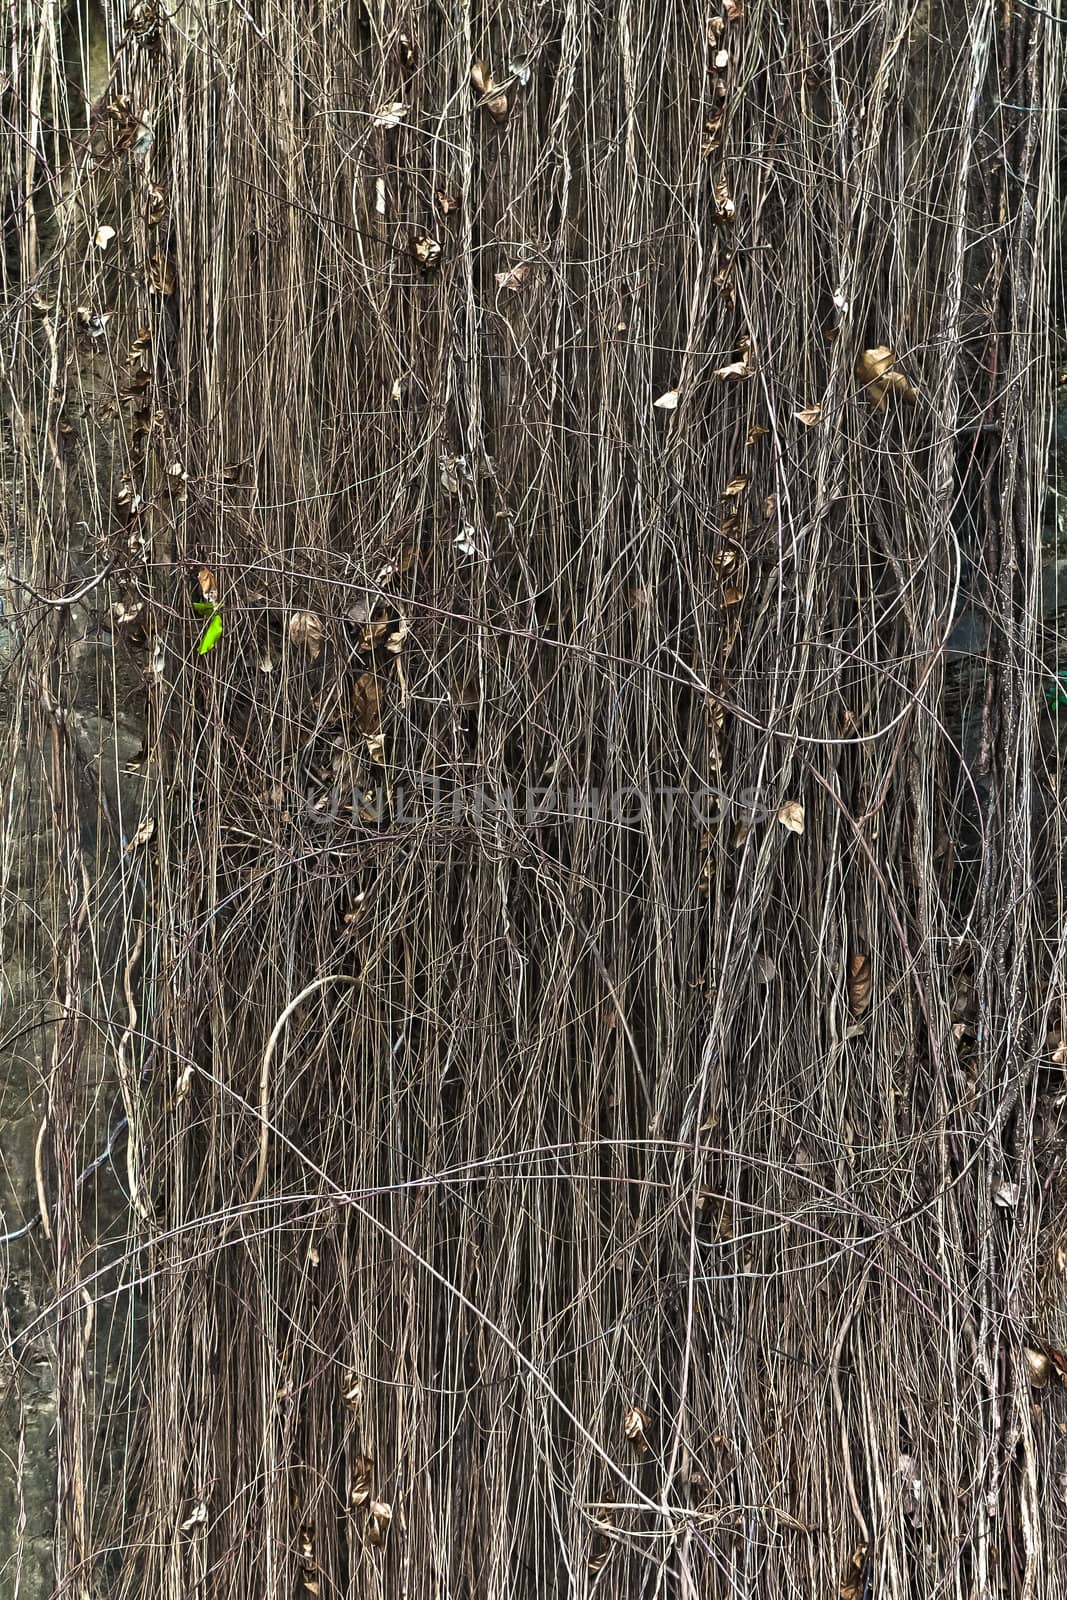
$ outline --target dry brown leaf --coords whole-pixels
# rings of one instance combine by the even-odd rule
[[[859,382],[865,388],[872,407],[878,411],[884,410],[887,393],[895,393],[908,403],[914,404],[918,397],[916,391],[903,374],[894,370],[897,358],[889,346],[878,346],[863,351],[857,363],[856,373]]]
[[[218,587],[215,576],[211,570],[205,567],[198,570],[198,583],[203,601],[212,605],[217,605],[219,601]]]
[[[777,820],[788,830],[800,835],[804,834],[805,820],[803,805],[799,801],[792,800],[783,803],[777,814]]]
[[[146,219],[149,226],[154,227],[158,226],[166,215],[168,207],[168,199],[166,191],[160,186],[156,184],[149,184],[147,191],[147,204],[145,209]]]
[[[501,291],[511,291],[516,292],[521,289],[529,273],[529,263],[519,263],[507,269],[497,272],[495,276],[498,287]]]
[[[384,1543],[389,1524],[392,1517],[392,1509],[390,1504],[384,1502],[372,1500],[369,1506],[369,1517],[366,1535],[367,1541],[372,1544],[379,1545]]]
[[[148,817],[140,825],[130,840],[126,848],[130,850],[142,845],[149,843],[154,836],[156,829],[156,822],[154,817]]]
[[[174,292],[175,282],[173,271],[169,263],[162,254],[157,253],[150,259],[147,280],[148,292],[168,296]]]
[[[732,221],[735,211],[734,202],[729,193],[729,188],[725,170],[721,169],[713,184],[713,195],[717,210],[716,219],[719,223]]]
[[[715,154],[719,147],[724,123],[725,109],[722,108],[704,122],[701,150],[701,160],[708,160]],[[719,287],[726,291],[725,279]],[[728,298],[732,299],[732,292],[728,292]]]
[[[729,65],[729,52],[725,49],[717,50],[714,60],[714,69],[718,72],[722,72],[726,71]]]
[[[1061,1039],[1055,1047],[1052,1053],[1052,1060],[1056,1065],[1061,1066],[1067,1065],[1067,1041]]]
[[[459,200],[452,194],[443,190],[438,190],[436,194],[437,203],[442,215],[447,216],[458,208]]]
[[[731,22],[736,22],[740,21],[743,15],[743,7],[742,0],[723,0],[723,15],[726,21]]]
[[[768,434],[770,429],[766,426],[761,424],[755,424],[750,428],[746,438],[745,443],[747,447],[751,447],[758,439]]]
[[[430,235],[417,235],[413,238],[411,248],[416,260],[425,271],[437,266],[442,252],[441,244]]]
[[[778,500],[777,495],[772,494],[765,497],[762,508],[765,520],[771,520],[776,516],[778,507]]]
[[[317,660],[320,654],[325,631],[321,617],[310,611],[301,611],[293,614],[290,619],[288,631],[290,640],[294,645],[304,648],[312,660]]]
[[[723,598],[724,604],[728,607],[740,604],[744,597],[743,591],[733,586],[729,586],[724,589]]]
[[[633,1443],[640,1454],[645,1454],[648,1450],[648,1442],[646,1436],[646,1430],[650,1421],[648,1414],[640,1407],[633,1405],[628,1408],[624,1414],[623,1427],[626,1438]]]
[[[883,379],[888,391],[896,394],[908,404],[915,404],[919,398],[916,390],[903,373],[891,370]]]
[[[373,673],[364,673],[357,680],[354,691],[354,707],[362,732],[371,736],[380,730],[380,705],[377,683]]]
[[[341,1394],[344,1405],[351,1410],[359,1410],[364,1397],[363,1385],[355,1373],[347,1373],[343,1381]]]
[[[724,498],[730,498],[740,496],[747,489],[750,479],[745,475],[738,475],[732,479],[723,492]]]
[[[857,951],[850,957],[849,966],[848,988],[849,1002],[853,1013],[858,1016],[863,1014],[869,1006],[871,998],[873,973],[869,956]]]
[[[493,119],[500,124],[507,119],[509,105],[507,94],[498,89],[485,61],[477,60],[472,64],[470,77],[472,85],[483,97],[483,105]]]
[[[807,427],[814,427],[822,420],[821,404],[816,404],[804,408],[794,413],[795,419]]]
[[[666,411],[674,411],[679,405],[681,394],[679,390],[670,390],[654,401],[654,407]]]
[[[94,241],[97,247],[102,250],[106,250],[111,241],[116,237],[116,230],[112,227],[106,224],[102,224],[97,229],[94,237]]]
[[[350,1497],[352,1505],[358,1507],[368,1503],[371,1495],[374,1461],[370,1455],[363,1455],[356,1458],[353,1464]]]
[[[845,1575],[840,1586],[841,1600],[863,1600],[865,1588],[865,1570],[867,1563],[868,1546],[863,1545],[856,1548],[851,1555]]]
[[[753,370],[746,360],[740,360],[715,370],[713,375],[716,380],[724,382],[745,380],[751,376]]]
[[[1034,1388],[1042,1388],[1047,1385],[1052,1369],[1052,1364],[1045,1352],[1029,1347],[1024,1347],[1023,1356],[1028,1377],[1031,1384]]]
[[[373,126],[385,129],[396,128],[407,115],[407,106],[401,101],[385,102],[373,115]]]
[[[859,383],[866,385],[877,380],[894,365],[896,358],[889,346],[881,346],[864,350],[858,359],[856,372]]]

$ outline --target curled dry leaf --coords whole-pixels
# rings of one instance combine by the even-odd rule
[[[175,281],[172,267],[162,254],[157,253],[150,259],[147,277],[147,285],[149,292],[167,297],[174,293]]]
[[[205,567],[198,570],[198,584],[204,602],[213,605],[217,605],[219,600],[217,582],[214,573]]]
[[[896,356],[888,346],[878,346],[863,351],[858,361],[856,370],[858,381],[865,388],[873,409],[880,411],[884,410],[887,395],[892,392],[911,405],[917,401],[917,392],[903,374],[895,370]]]
[[[742,0],[723,0],[723,16],[727,22],[736,22],[740,21],[743,15],[743,7]]]
[[[1035,1388],[1044,1388],[1048,1383],[1052,1369],[1052,1364],[1045,1352],[1031,1347],[1025,1347],[1023,1353],[1027,1375],[1031,1384]]]
[[[800,835],[804,833],[805,824],[804,807],[799,801],[791,800],[783,803],[777,814],[777,820],[788,830]]]
[[[752,374],[753,369],[746,361],[741,360],[716,369],[713,375],[715,379],[722,382],[739,381],[749,378]]]
[[[865,1581],[868,1551],[867,1544],[856,1548],[851,1555],[840,1588],[841,1600],[863,1600],[866,1585]]]
[[[721,169],[714,181],[713,186],[713,195],[716,207],[716,221],[722,223],[732,221],[735,213],[735,204],[729,193],[729,187],[725,169]]]
[[[295,612],[290,619],[288,631],[292,643],[305,649],[312,660],[317,660],[320,654],[324,633],[324,627],[320,615],[310,611]]]
[[[993,1198],[996,1205],[1004,1209],[1012,1209],[1017,1205],[1020,1194],[1019,1184],[1005,1180],[999,1184],[994,1192]]]
[[[372,1544],[379,1545],[384,1543],[389,1524],[392,1518],[392,1509],[390,1504],[372,1499],[369,1505],[369,1516],[366,1534],[367,1541]]]
[[[854,1014],[861,1015],[867,1010],[871,999],[873,973],[869,956],[860,952],[856,952],[850,957],[848,984],[849,1003]]]
[[[350,1492],[350,1499],[353,1506],[359,1507],[368,1503],[371,1497],[374,1462],[370,1455],[361,1455],[354,1460],[352,1471],[352,1484]]]
[[[470,75],[471,82],[476,91],[483,96],[483,105],[495,122],[502,123],[507,119],[509,104],[507,94],[498,88],[485,62],[481,60],[475,60],[472,65]]]
[[[1059,1066],[1067,1065],[1067,1042],[1061,1039],[1057,1044],[1052,1052],[1052,1059],[1053,1063]]]
[[[165,190],[157,184],[150,184],[147,191],[146,219],[149,225],[153,227],[158,226],[165,216],[168,208],[168,198]]]
[[[441,243],[429,235],[416,235],[412,241],[412,252],[419,265],[425,270],[430,270],[439,263],[442,251]]]
[[[149,843],[154,836],[156,829],[156,822],[154,817],[148,817],[140,824],[127,845],[127,851]]]
[[[456,196],[447,191],[437,190],[436,198],[439,209],[444,216],[448,216],[458,208],[459,202]]]
[[[673,411],[677,409],[681,396],[680,390],[675,389],[666,392],[654,401],[654,408],[666,411]]]
[[[347,1373],[342,1384],[341,1397],[346,1408],[354,1411],[360,1409],[364,1396],[363,1385],[355,1373]]]
[[[725,115],[725,107],[720,107],[712,116],[705,120],[703,128],[703,134],[700,153],[702,161],[710,160],[718,151],[720,147]],[[728,295],[731,305],[733,302],[732,290]]]
[[[640,1407],[632,1405],[624,1412],[623,1427],[626,1438],[633,1443],[640,1454],[646,1454],[649,1448],[646,1433],[650,1420],[648,1414]]]
[[[611,1510],[605,1507],[598,1507],[594,1522],[597,1531],[592,1540],[588,1562],[589,1570],[595,1573],[601,1571],[611,1557],[613,1545],[609,1530],[615,1526],[615,1519]]]
[[[724,498],[733,498],[742,495],[748,487],[749,479],[746,475],[738,475],[732,479],[723,492]]]
[[[105,224],[101,224],[96,231],[94,239],[96,246],[102,250],[106,250],[111,241],[116,237],[116,230],[112,227]]]
[[[822,420],[821,404],[816,404],[804,408],[794,413],[795,419],[807,427],[814,427]]]
[[[754,424],[749,430],[745,442],[746,446],[750,447],[756,443],[758,439],[768,434],[769,430],[767,426],[760,424]]]
[[[386,129],[395,128],[407,116],[407,107],[403,101],[385,102],[373,115],[373,126]]]
[[[361,675],[357,680],[354,691],[354,709],[362,731],[370,737],[380,731],[380,703],[377,683],[374,675],[368,672]]]
[[[127,626],[135,622],[145,609],[145,602],[140,600],[131,600],[127,602],[119,601],[113,603],[112,612],[116,624]]]
[[[495,276],[498,287],[501,291],[511,291],[516,292],[521,289],[529,273],[529,263],[519,263],[507,269],[497,272]]]

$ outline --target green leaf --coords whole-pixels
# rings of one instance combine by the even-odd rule
[[[210,601],[202,600],[192,602],[194,611],[200,615],[210,615],[214,613],[215,607]]]
[[[198,653],[203,656],[215,647],[221,635],[223,627],[221,615],[217,612],[212,616],[198,645]]]

